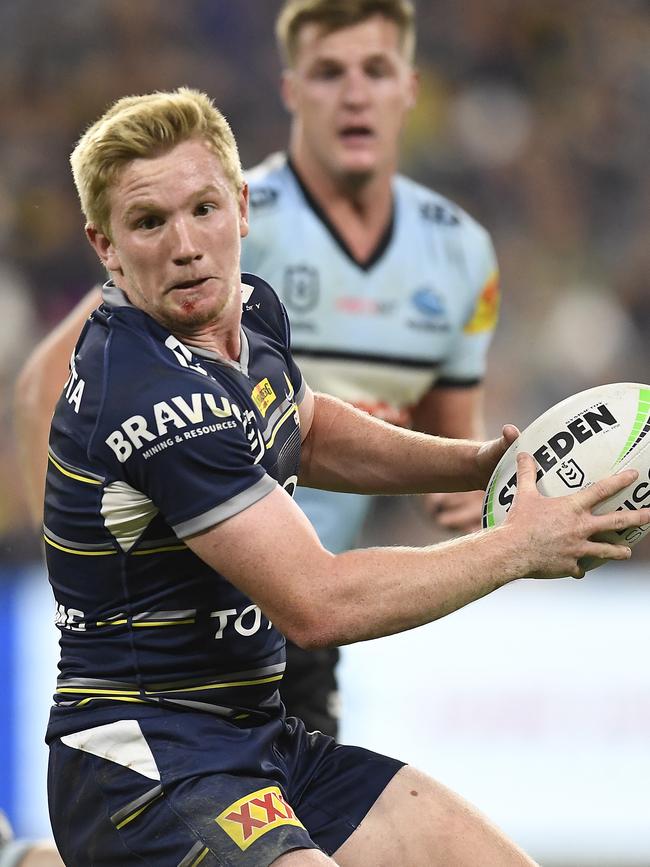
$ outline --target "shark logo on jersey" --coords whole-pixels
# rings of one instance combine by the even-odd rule
[[[284,280],[284,300],[287,306],[299,313],[307,313],[314,309],[318,303],[320,292],[320,285],[318,270],[308,265],[302,264],[291,266],[285,269]]]
[[[442,298],[432,289],[428,287],[421,287],[415,291],[411,297],[412,302],[418,311],[426,316],[438,317],[444,315],[446,311]]]

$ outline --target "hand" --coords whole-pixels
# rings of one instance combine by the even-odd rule
[[[517,427],[511,424],[507,424],[503,426],[501,437],[483,443],[477,452],[476,459],[479,475],[479,481],[476,487],[485,489],[496,466],[511,444],[519,437],[520,433]]]
[[[522,452],[517,455],[517,488],[513,504],[504,524],[520,531],[525,547],[520,553],[526,562],[521,573],[536,578],[550,578],[570,576],[581,579],[585,573],[583,558],[594,558],[602,560],[627,560],[631,555],[631,549],[627,546],[597,540],[597,535],[609,531],[620,531],[650,523],[650,509],[629,510],[625,509],[600,515],[593,515],[594,508],[632,483],[638,476],[637,470],[626,470],[599,481],[574,494],[557,497],[546,497],[540,494],[536,486],[537,465],[531,455]]]
[[[462,534],[473,532],[481,528],[484,491],[468,491],[470,492],[424,494],[422,497],[425,510],[440,527],[449,531]]]

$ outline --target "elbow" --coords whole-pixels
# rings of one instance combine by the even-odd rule
[[[284,622],[276,622],[277,627],[282,631],[286,638],[301,649],[307,651],[314,651],[338,646],[341,642],[336,627],[336,619],[332,616],[332,612],[303,611],[298,614],[295,613],[284,619]]]

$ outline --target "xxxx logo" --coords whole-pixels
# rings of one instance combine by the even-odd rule
[[[228,807],[214,820],[242,850],[246,850],[249,846],[267,832],[282,825],[293,825],[299,827],[304,827],[297,818],[292,808],[285,800],[279,788],[274,785],[254,792],[240,799]]]

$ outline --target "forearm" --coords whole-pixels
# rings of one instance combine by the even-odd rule
[[[320,580],[311,582],[310,605],[304,609],[311,615],[307,621],[294,620],[285,627],[295,642],[312,648],[342,645],[398,633],[438,619],[489,593],[526,573],[527,564],[522,560],[521,547],[510,528],[503,527],[422,549],[400,548],[364,549],[346,552],[331,558]]]
[[[459,440],[445,440],[389,425],[330,396],[317,394],[315,398],[315,411],[311,429],[303,444],[300,481],[303,485],[341,491],[376,494],[400,494],[466,490],[484,487],[487,481],[480,472],[476,460],[479,443]]]

